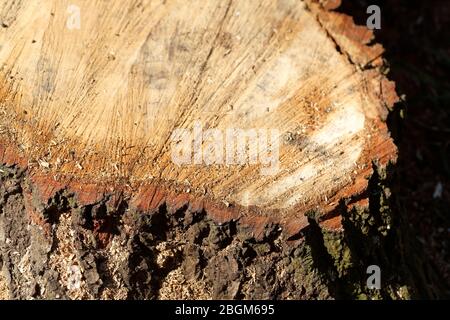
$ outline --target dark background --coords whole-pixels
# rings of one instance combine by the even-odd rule
[[[407,0],[374,1],[356,0],[343,0],[342,5],[337,11],[353,16],[356,24],[365,24],[368,17],[366,10],[369,5],[378,4],[381,10],[381,29],[375,31],[375,42],[382,44],[386,50],[384,57],[390,69],[388,78],[396,82],[397,92],[404,100],[395,106],[395,110],[389,118],[389,127],[399,149],[399,157],[392,188],[394,199],[393,208],[403,223],[409,227],[410,234],[415,242],[412,254],[417,256],[415,263],[428,270],[425,274],[426,288],[422,288],[423,298],[450,298],[450,113],[450,1],[426,0],[419,1]],[[439,183],[442,187],[442,195],[437,191]]]

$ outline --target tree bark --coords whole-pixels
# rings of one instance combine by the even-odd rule
[[[80,29],[66,27],[68,2],[46,0],[37,6],[33,1],[7,1],[0,5],[1,32],[0,69],[0,163],[1,182],[0,191],[0,295],[16,299],[44,298],[165,299],[212,298],[255,299],[408,298],[412,289],[411,281],[397,270],[405,265],[398,221],[390,209],[389,175],[398,154],[387,127],[385,118],[397,99],[393,83],[385,79],[381,45],[369,45],[374,34],[345,15],[330,11],[339,1],[227,2],[145,1],[141,4],[121,1],[79,1]],[[256,133],[256,161],[252,161],[251,140],[245,140],[244,163],[226,143],[229,128],[251,136]],[[376,264],[382,269],[382,289],[368,289],[366,267]],[[181,164],[172,152],[188,146],[190,158]],[[265,148],[278,158],[263,158],[260,151]],[[272,143],[261,145],[273,133]]]

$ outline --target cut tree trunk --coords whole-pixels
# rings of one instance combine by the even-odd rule
[[[407,281],[394,273],[402,260],[402,251],[396,251],[395,219],[389,208],[388,170],[395,161],[397,151],[386,126],[387,113],[397,100],[393,84],[384,77],[381,45],[369,45],[374,35],[364,26],[355,26],[351,18],[332,11],[340,1],[121,1],[79,0],[75,6],[71,1],[49,0],[8,0],[0,2],[0,154],[1,165],[0,208],[0,294],[12,298],[247,298],[276,298],[407,297]],[[368,290],[366,268],[374,263],[382,269],[382,290]]]

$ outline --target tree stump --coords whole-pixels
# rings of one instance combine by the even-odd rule
[[[392,260],[395,218],[389,208],[388,170],[395,161],[397,152],[386,125],[387,112],[397,100],[394,85],[383,76],[382,46],[370,44],[374,34],[364,26],[356,26],[350,17],[329,10],[338,7],[340,1],[120,1],[4,0],[0,5],[0,126],[1,192],[0,209],[0,286],[8,297],[20,299],[91,298],[120,299],[224,298],[239,299],[285,299],[390,297],[401,298],[409,295],[405,280],[395,275],[393,268],[401,262]],[[383,273],[382,290],[370,290],[366,285],[366,268],[373,264],[379,265]]]

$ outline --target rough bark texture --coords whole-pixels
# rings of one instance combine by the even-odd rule
[[[244,205],[217,202],[219,193],[204,197],[161,185],[145,184],[136,189],[118,178],[113,186],[74,177],[75,164],[70,168],[72,176],[64,179],[55,176],[49,161],[31,163],[29,157],[9,141],[0,145],[1,174],[0,195],[0,295],[18,299],[37,298],[109,298],[114,299],[191,298],[283,299],[372,298],[408,298],[415,289],[405,267],[401,225],[389,208],[390,190],[386,187],[390,169],[396,159],[396,150],[385,123],[388,111],[398,99],[393,86],[383,75],[382,46],[369,44],[374,35],[364,27],[356,27],[349,17],[326,10],[336,7],[340,1],[306,1],[304,14],[326,31],[326,43],[333,43],[341,61],[351,73],[359,94],[366,99],[367,114],[365,148],[343,189],[330,190],[332,197],[323,199],[320,188],[305,190],[312,195],[305,203],[287,211],[264,213],[264,206],[248,212]],[[382,271],[382,290],[368,290],[366,268],[373,264],[379,265]],[[353,87],[346,91],[353,94]]]
[[[0,245],[2,273],[10,298],[26,299],[31,298],[105,298],[118,299],[177,298],[314,299],[337,298],[407,298],[409,294],[407,283],[401,271],[403,260],[397,237],[400,229],[394,222],[388,206],[389,190],[384,185],[386,171],[378,172],[370,179],[371,191],[367,200],[339,205],[339,215],[321,224],[316,222],[313,211],[309,213],[309,226],[297,235],[286,238],[279,225],[268,223],[256,238],[254,230],[241,220],[218,223],[209,218],[205,211],[186,206],[172,211],[166,202],[151,211],[141,211],[132,207],[129,199],[106,196],[98,202],[80,206],[72,195],[62,191],[42,203],[33,184],[25,172],[16,168],[2,166],[1,187]],[[383,271],[383,290],[367,290],[365,269],[372,264],[378,264]]]

